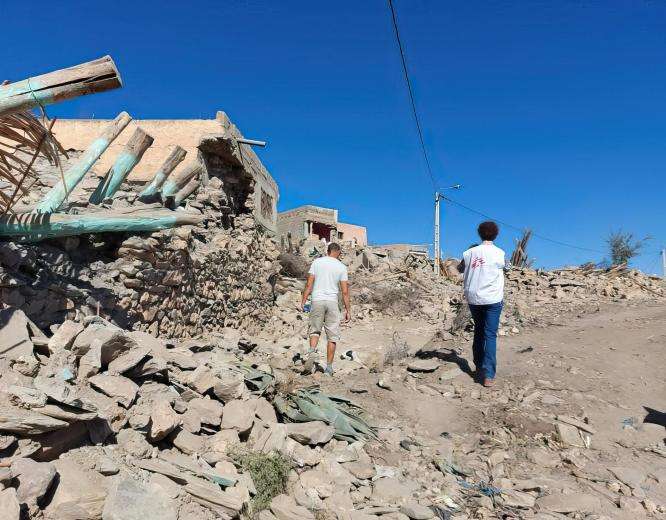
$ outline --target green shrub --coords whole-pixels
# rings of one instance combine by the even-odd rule
[[[274,497],[285,492],[288,474],[292,466],[289,460],[279,453],[272,453],[268,454],[246,451],[241,451],[229,454],[243,472],[251,474],[257,493],[251,500],[250,516],[267,508]]]

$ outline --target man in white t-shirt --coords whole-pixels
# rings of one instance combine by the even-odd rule
[[[471,247],[463,253],[463,259],[459,266],[459,270],[464,273],[464,294],[469,306],[474,323],[473,358],[478,379],[487,387],[494,386],[496,371],[496,339],[503,302],[504,284],[504,271],[506,264],[504,251],[492,244],[499,232],[496,222],[488,221],[480,224],[478,228],[478,233],[483,242],[479,245]]]
[[[327,362],[325,373],[332,376],[336,345],[340,337],[340,324],[341,318],[339,302],[339,294],[342,293],[345,310],[345,321],[350,321],[350,300],[348,286],[348,275],[346,266],[339,259],[342,250],[337,243],[330,243],[327,249],[328,255],[314,260],[310,268],[307,283],[303,293],[300,307],[302,311],[310,294],[312,295],[312,300],[309,323],[309,341],[310,347],[309,358],[315,353],[323,327],[326,333],[327,339]]]

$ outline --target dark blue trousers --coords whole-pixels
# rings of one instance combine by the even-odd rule
[[[476,369],[480,376],[491,379],[495,378],[496,372],[496,341],[500,318],[503,302],[486,305],[469,305],[474,323],[473,358]]]

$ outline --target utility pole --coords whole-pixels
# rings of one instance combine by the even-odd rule
[[[445,199],[445,198],[438,190],[435,194],[435,213],[434,236],[434,271],[435,275],[439,276],[441,271],[440,261],[441,257],[440,224],[440,200]],[[441,190],[456,190],[462,187],[459,183],[443,189]]]
[[[434,271],[435,275],[440,276],[440,201],[441,197],[439,192],[435,192],[435,213],[434,236]]]

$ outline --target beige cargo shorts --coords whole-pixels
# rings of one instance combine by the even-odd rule
[[[333,342],[338,342],[340,338],[340,330],[341,314],[338,302],[328,301],[316,301],[312,303],[309,318],[309,335],[320,335],[323,327],[326,334],[327,340]]]

